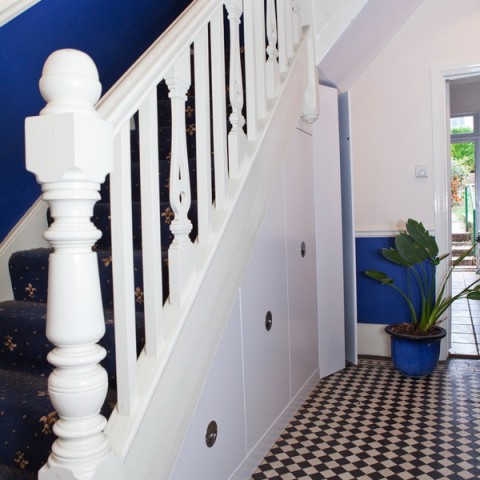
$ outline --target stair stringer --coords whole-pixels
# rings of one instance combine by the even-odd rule
[[[263,131],[258,140],[249,144],[243,180],[238,180],[227,217],[216,223],[222,225],[209,252],[205,252],[205,261],[202,275],[198,272],[191,284],[195,290],[191,292],[188,304],[181,313],[179,308],[169,307],[168,323],[176,316],[177,332],[175,342],[170,352],[162,352],[158,358],[141,355],[138,362],[139,398],[131,416],[124,416],[114,411],[107,426],[106,433],[119,462],[123,464],[123,478],[151,479],[168,479],[173,467],[224,330],[242,278],[255,244],[256,237],[262,223],[288,151],[287,147],[295,130],[303,106],[304,94],[308,84],[308,65],[307,43],[309,36],[305,35]],[[102,468],[102,478],[119,478],[118,471],[109,477]]]

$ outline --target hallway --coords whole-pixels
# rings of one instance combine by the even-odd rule
[[[346,369],[321,380],[250,480],[338,479],[387,480],[474,479],[480,478],[480,461],[478,454],[480,447],[480,360],[452,359],[440,364],[430,377],[422,379],[407,379],[393,369],[389,360],[362,359],[358,366],[348,365]]]

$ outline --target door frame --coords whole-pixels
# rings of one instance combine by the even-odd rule
[[[440,252],[451,252],[451,232],[450,173],[450,165],[449,96],[448,81],[467,77],[480,75],[480,61],[473,61],[465,64],[444,66],[433,66],[431,71],[432,91],[432,131],[434,180],[435,234]],[[440,359],[444,361],[447,357],[451,339],[451,316],[449,310],[446,327],[447,333],[446,341],[442,343]],[[438,274],[441,278],[446,273],[448,266],[444,261],[438,268]],[[451,282],[448,287],[451,293]]]

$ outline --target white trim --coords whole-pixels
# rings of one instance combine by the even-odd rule
[[[460,78],[464,78],[480,74],[480,64],[477,60],[467,64],[444,66],[433,66],[431,71],[432,93],[432,132],[434,176],[436,237],[440,252],[451,252],[450,199],[449,174],[450,167],[449,162],[449,122],[447,122],[447,81]],[[446,341],[442,343],[440,360],[445,360],[448,355],[448,348],[450,344],[450,314],[448,320]],[[447,265],[444,261],[438,268],[438,274],[441,279],[446,273]]]
[[[32,6],[41,0],[0,0],[0,27],[4,25],[14,18],[22,13],[28,9]]]
[[[355,238],[365,238],[388,237],[394,237],[398,235],[401,229],[394,230],[376,229],[360,229],[355,231]],[[428,226],[424,228],[426,228],[430,234],[436,236],[435,228]]]
[[[356,230],[355,233],[355,237],[358,238],[364,238],[385,237],[393,237],[397,235],[398,234],[398,230],[387,230],[376,229],[372,230]]]
[[[26,213],[10,232],[0,245],[0,301],[10,300],[13,299],[8,263],[11,254],[16,251],[42,247],[48,247],[48,243],[43,238],[42,234],[47,228],[47,222],[46,217],[47,205],[39,198]]]
[[[385,325],[381,324],[371,324],[359,323],[357,331],[358,339],[358,351],[359,355],[367,355],[387,357],[391,357],[390,343],[389,336],[384,332]]]

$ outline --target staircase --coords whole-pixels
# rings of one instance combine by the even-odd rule
[[[57,51],[46,61],[40,85],[47,104],[40,116],[26,120],[27,166],[37,177],[50,208],[47,238],[54,247],[15,252],[8,263],[14,298],[0,304],[0,333],[4,341],[0,353],[2,441],[1,460],[11,479],[15,468],[26,478],[45,464],[38,477],[42,479],[99,478],[136,478],[168,477],[220,337],[275,182],[284,157],[284,151],[300,113],[312,122],[316,117],[314,54],[307,1],[303,13],[289,1],[266,2],[197,0],[96,105],[98,90],[94,62],[79,51]]]
[[[452,233],[452,260],[455,260],[470,249],[472,245],[471,234],[469,233]],[[464,258],[460,263],[456,269],[469,270],[475,270],[476,266],[476,260],[474,255],[469,255]]]

